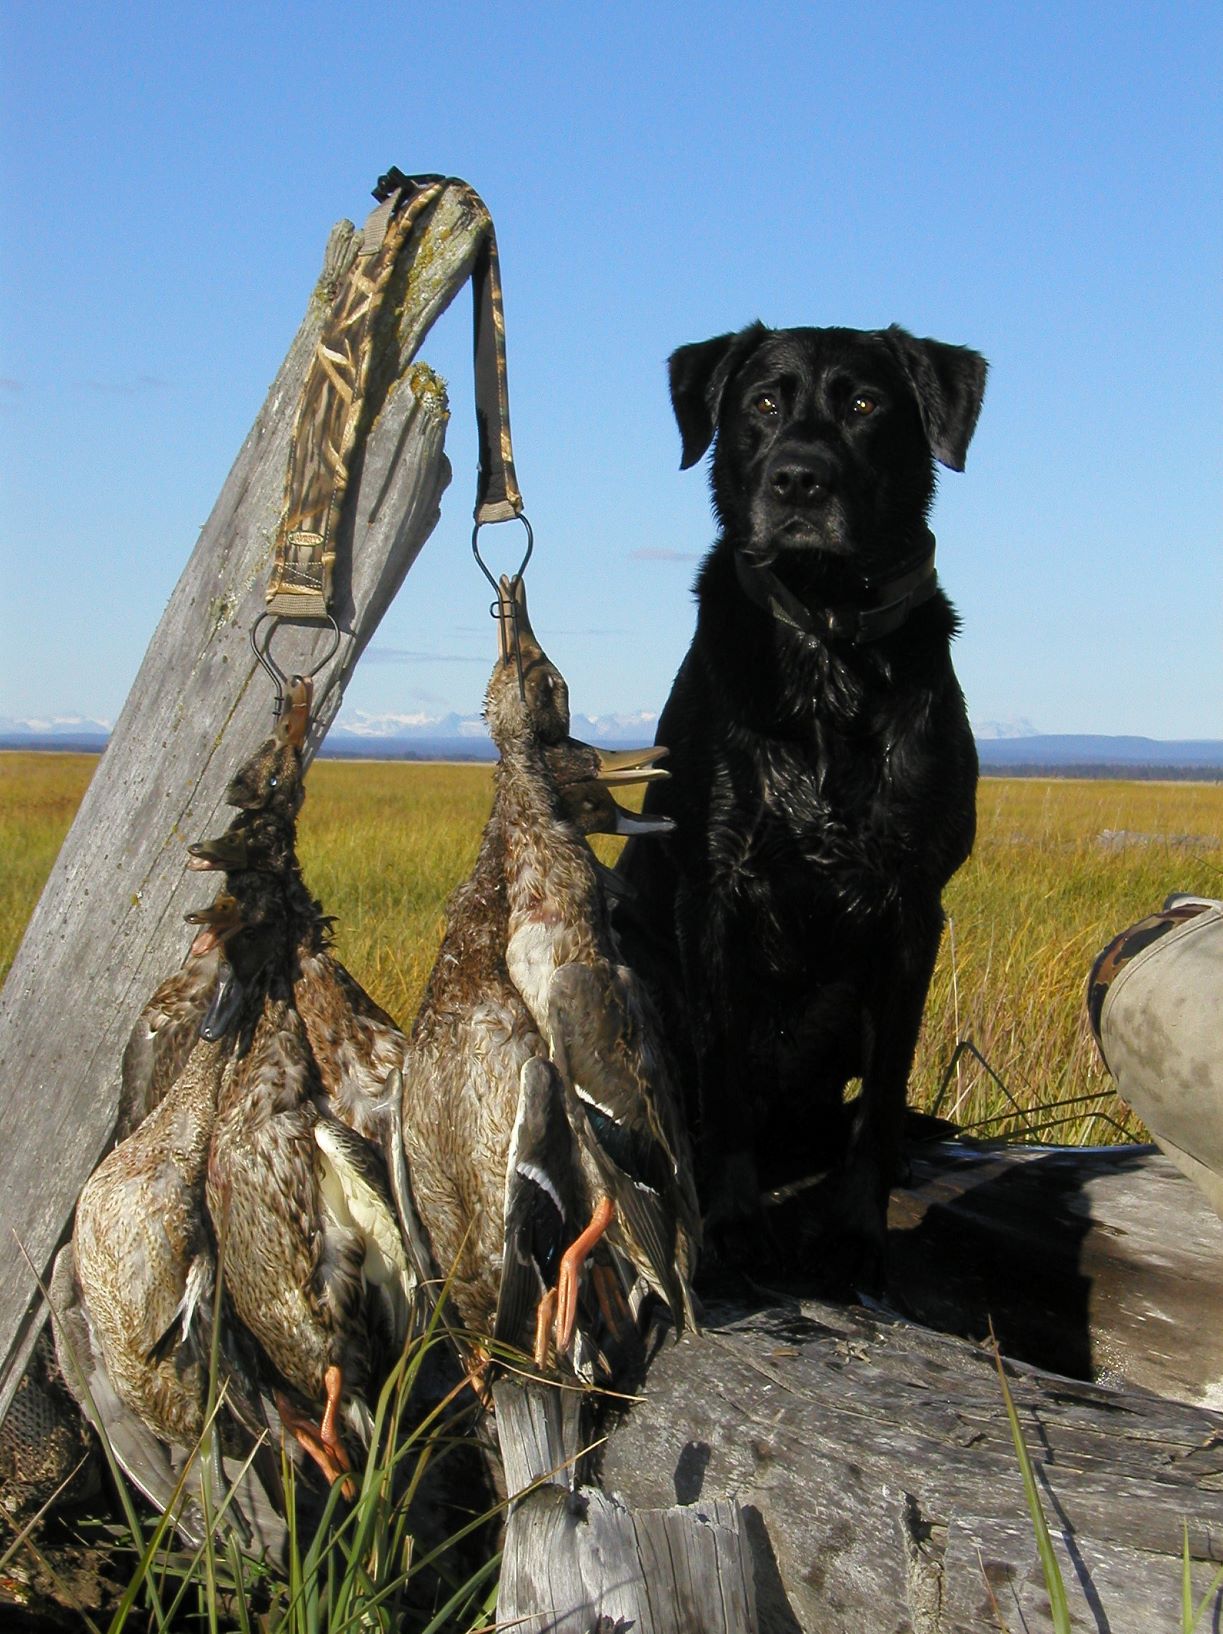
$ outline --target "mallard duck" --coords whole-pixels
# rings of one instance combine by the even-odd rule
[[[402,1128],[413,1198],[438,1272],[447,1279],[449,1296],[462,1326],[473,1338],[493,1336],[524,1349],[531,1342],[518,1322],[526,1303],[516,1287],[502,1295],[507,1169],[525,1073],[535,1063],[547,1064],[547,1052],[534,1021],[510,980],[503,961],[508,921],[504,883],[505,836],[496,796],[473,869],[448,902],[444,937],[417,1014],[403,1068]],[[534,1275],[523,1267],[531,1287],[539,1297]],[[513,1278],[520,1259],[512,1256],[508,1274]]]
[[[416,1279],[404,1247],[382,1160],[372,1146],[324,1107],[322,1080],[296,998],[304,893],[295,852],[295,822],[303,797],[300,748],[309,712],[294,701],[267,742],[232,782],[226,798],[241,808],[226,873],[246,940],[261,952],[258,969],[236,971],[241,1007],[237,1041],[224,1066],[207,1172],[207,1205],[222,1245],[227,1286],[238,1316],[259,1342],[283,1382],[275,1397],[282,1421],[330,1480],[345,1479],[351,1464],[338,1427],[342,1404],[360,1431],[369,1429],[363,1393],[381,1358],[394,1358],[407,1335]]]
[[[593,857],[566,811],[545,751],[567,733],[567,687],[531,631],[521,581],[502,580],[501,660],[488,689],[487,720],[500,756],[502,822],[512,839],[507,855],[506,888],[509,919],[505,960],[511,979],[545,1038],[565,1087],[567,1110],[580,1149],[587,1190],[596,1200],[588,1225],[563,1258],[557,1328],[558,1345],[563,1348],[572,1336],[580,1263],[605,1233],[670,1308],[676,1327],[696,1324],[689,1279],[700,1231],[687,1142],[657,1026],[640,985],[619,959]]]
[[[88,1330],[88,1351],[100,1360],[117,1401],[165,1442],[190,1451],[204,1436],[214,1299],[215,1249],[205,1203],[205,1172],[230,1042],[219,1035],[215,1040],[196,1040],[161,1100],[136,1129],[107,1155],[86,1184],[78,1201],[71,1244],[77,1289]],[[252,1358],[245,1337],[232,1324],[226,1312],[219,1352],[226,1392],[219,1432],[207,1438],[218,1497],[221,1492],[221,1443],[244,1452],[268,1429],[252,1385]],[[237,929],[232,900],[222,892],[209,914],[210,927]],[[275,1497],[280,1487],[275,1460],[259,1459],[259,1473],[266,1490]],[[223,958],[215,941],[198,958]],[[242,960],[240,937],[228,956]]]
[[[217,979],[227,969],[220,953],[227,923],[222,915],[211,933],[201,929],[181,967],[157,986],[133,1026],[122,1057],[120,1099],[115,1136],[117,1142],[125,1139],[160,1102],[181,1071],[199,1036],[199,1025],[216,999]],[[188,870],[246,867],[246,814],[215,842],[189,846]],[[205,909],[200,918],[189,914],[188,919],[206,926],[211,909]],[[262,745],[259,756],[268,754],[269,744]],[[227,927],[231,934],[237,927],[236,920]]]
[[[543,1367],[547,1346],[537,1314],[558,1273],[561,1256],[584,1222],[584,1191],[560,1085],[538,1026],[505,967],[510,916],[505,881],[515,837],[505,819],[504,771],[494,772],[494,799],[473,870],[448,903],[445,934],[416,1019],[404,1067],[403,1131],[416,1207],[464,1330],[503,1345],[532,1352]],[[651,775],[658,750],[607,756],[568,736],[569,712],[562,678],[541,671],[537,713],[548,718],[550,774],[584,832],[613,831],[625,817],[602,779],[623,783]],[[477,1369],[481,1360],[468,1345],[468,1362]],[[536,696],[537,678],[531,674],[523,682]]]
[[[305,797],[299,748],[308,724],[311,696],[309,681],[298,680],[290,691],[276,733],[230,783],[226,799],[241,811],[222,836],[190,847],[193,867],[271,874],[290,922],[296,965],[293,981],[294,1003],[303,1021],[329,1111],[358,1133],[386,1149],[398,1117],[398,1094],[388,1087],[388,1078],[402,1068],[407,1039],[392,1017],[380,1007],[336,957],[331,946],[331,921],[306,887],[297,855],[295,821]],[[259,890],[256,883],[244,887],[248,897]]]

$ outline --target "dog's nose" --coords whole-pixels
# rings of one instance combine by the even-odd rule
[[[809,507],[823,504],[830,496],[837,486],[837,469],[832,460],[817,453],[801,454],[791,452],[777,458],[769,467],[768,482],[775,498],[781,503],[794,507]]]

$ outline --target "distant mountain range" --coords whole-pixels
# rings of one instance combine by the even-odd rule
[[[1136,736],[1037,733],[1023,721],[1010,723],[979,723],[975,728],[982,769],[985,773],[1184,777],[1223,777],[1223,740],[1159,740]],[[321,752],[327,758],[493,760],[496,755],[480,716],[372,715],[356,711],[342,717],[331,729]],[[0,749],[100,751],[108,740],[110,723],[77,715],[21,720],[0,717]],[[650,712],[573,717],[573,734],[601,746],[645,745],[653,741],[658,717]]]

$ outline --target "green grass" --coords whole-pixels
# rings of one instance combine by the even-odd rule
[[[1107,1142],[1143,1133],[1115,1096],[1087,1029],[1083,997],[1091,960],[1114,934],[1158,906],[1171,889],[1223,896],[1223,784],[988,779],[980,783],[977,850],[945,892],[948,920],[913,1075],[913,1100],[993,1136],[1038,1131],[1068,1143]],[[300,831],[301,856],[311,888],[336,919],[339,954],[379,1001],[406,1026],[412,1020],[440,941],[446,898],[471,867],[492,794],[489,766],[323,761],[312,767]],[[0,754],[0,973],[3,977],[96,761],[87,755]],[[603,857],[614,858],[616,842],[596,841]]]
[[[109,1576],[124,1585],[113,1604],[93,1617],[54,1570],[32,1528],[26,1528],[0,1555],[0,1573],[23,1548],[38,1562],[62,1606],[72,1608],[86,1634],[177,1634],[206,1629],[216,1634],[271,1634],[485,1634],[492,1626],[499,1556],[485,1538],[502,1506],[458,1518],[440,1543],[422,1547],[410,1531],[413,1507],[433,1469],[461,1441],[471,1456],[466,1434],[476,1408],[464,1379],[439,1400],[421,1404],[421,1375],[432,1347],[446,1342],[435,1320],[422,1336],[409,1342],[379,1393],[365,1462],[353,1472],[359,1486],[351,1503],[343,1501],[340,1483],[332,1487],[316,1525],[305,1531],[299,1524],[295,1464],[282,1452],[288,1536],[283,1566],[247,1556],[224,1519],[234,1494],[211,1491],[206,1446],[220,1402],[211,1384],[204,1433],[183,1467],[179,1492],[195,1468],[203,1471],[202,1509],[218,1523],[198,1547],[187,1551],[178,1542],[166,1516],[146,1517],[129,1492],[96,1410],[91,1413],[118,1500],[121,1521],[108,1527]],[[479,1537],[478,1564],[463,1560],[465,1543]],[[215,1345],[211,1378],[218,1377]]]
[[[930,994],[913,1077],[913,1100],[934,1105],[959,1040],[970,1040],[1034,1125],[1042,1126],[1041,1109],[1093,1096],[1095,1104],[1067,1107],[1067,1122],[1048,1129],[1049,1138],[1072,1143],[1105,1142],[1140,1133],[1139,1126],[1116,1100],[1088,1028],[1084,1000],[1087,977],[1095,955],[1117,933],[1158,907],[1171,890],[1223,896],[1223,784],[988,779],[978,791],[978,840],[973,856],[944,893],[948,924]],[[992,1136],[1022,1132],[1026,1126],[976,1056],[962,1053],[944,1094],[942,1110]]]

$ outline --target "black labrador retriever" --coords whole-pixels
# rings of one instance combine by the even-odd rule
[[[975,351],[889,330],[754,327],[679,349],[670,360],[671,391],[687,469],[714,443],[712,487],[721,533],[698,573],[696,633],[659,722],[658,741],[669,745],[671,780],[651,785],[646,808],[676,820],[671,837],[630,843],[619,867],[634,888],[619,916],[627,956],[653,977],[665,1022],[695,1085],[708,1236],[731,1259],[758,1251],[761,1189],[829,1170],[820,1228],[822,1280],[837,1290],[879,1286],[888,1194],[897,1172],[908,1078],[942,926],[941,889],[972,849],[977,756],[948,649],[958,621],[937,580],[927,516],[935,490],[935,461],[960,471],[981,405],[987,364]],[[846,1085],[860,1076],[862,1092],[847,1106]]]

